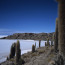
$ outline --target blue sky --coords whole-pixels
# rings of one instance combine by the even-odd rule
[[[10,31],[15,33],[16,32],[34,32],[38,33],[41,32],[39,33],[44,32],[54,32],[55,30],[55,21],[58,16],[58,3],[54,0],[0,0],[0,32],[3,31],[10,32]]]

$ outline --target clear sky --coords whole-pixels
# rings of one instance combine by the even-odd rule
[[[54,0],[0,0],[0,32],[3,31],[7,31],[5,32],[9,31],[13,32],[11,31],[20,32],[38,32],[36,33],[41,32],[54,32],[55,30],[55,21],[58,16],[58,3]]]

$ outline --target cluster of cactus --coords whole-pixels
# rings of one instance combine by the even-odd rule
[[[32,45],[32,53],[36,52],[35,51],[35,47],[36,46]]]
[[[16,46],[16,65],[20,65],[19,64],[21,58],[21,54],[20,43],[21,42],[17,41]]]
[[[51,41],[51,45],[49,41],[47,42],[45,42],[45,46],[53,46],[53,41]]]
[[[7,56],[7,61],[10,57],[10,59],[13,58],[14,58],[16,52],[16,60],[15,58],[16,62],[15,64],[17,65],[21,65],[25,63],[23,59],[21,59],[21,55],[20,42],[18,40],[17,43],[13,43],[11,47],[9,58]]]
[[[16,43],[13,43],[11,47],[9,58],[9,59],[14,58],[16,49]]]
[[[41,40],[39,40],[39,47],[40,49],[41,41]]]
[[[56,53],[58,49],[59,51],[58,60],[57,59],[57,64],[54,65],[65,65],[65,0],[57,0],[59,4],[58,3],[59,9],[58,7],[59,11],[58,10],[59,14],[59,19],[60,20],[56,21],[56,29],[55,34],[54,47]],[[59,41],[59,45],[58,43]],[[59,29],[59,30],[58,31],[58,29]],[[58,47],[59,47],[60,48],[58,48]]]

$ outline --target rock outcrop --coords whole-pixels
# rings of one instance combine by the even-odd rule
[[[6,37],[2,38],[3,39],[25,39],[38,40],[47,40],[48,36],[51,41],[52,37],[52,36],[54,32],[52,33],[16,33],[12,35],[10,35]]]

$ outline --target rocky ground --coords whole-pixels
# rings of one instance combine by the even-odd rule
[[[22,65],[50,65],[56,62],[54,62],[54,61],[57,56],[58,55],[54,53],[54,47],[42,47],[35,50],[37,51],[33,53],[31,52],[26,53],[21,56],[21,58],[26,62]],[[7,61],[0,64],[2,65],[15,65],[15,60],[13,59],[9,60],[7,60]]]

